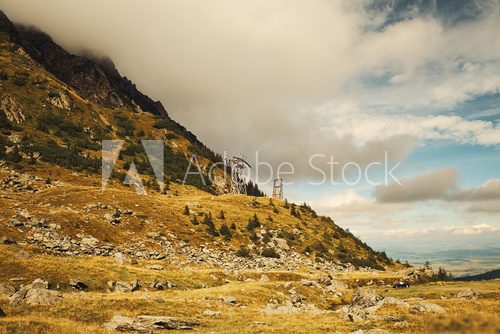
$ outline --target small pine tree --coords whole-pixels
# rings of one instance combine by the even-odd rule
[[[196,216],[193,216],[192,220],[191,221],[192,224],[195,225],[199,225],[199,223]]]
[[[183,214],[186,215],[190,215],[190,211],[188,206],[186,205],[184,209],[184,210]]]
[[[255,229],[261,226],[260,222],[255,212],[253,217],[249,219],[249,221],[247,225],[247,228],[248,230],[253,232]]]
[[[225,219],[224,211],[222,210],[221,210],[217,218],[223,220]]]
[[[233,222],[230,227],[232,230],[236,230],[236,226],[234,222]]]
[[[289,209],[290,207],[289,203],[288,203],[287,199],[285,199],[285,203],[283,207],[286,209]]]
[[[297,217],[297,214],[299,213],[297,213],[295,204],[292,204],[290,211],[291,215]]]
[[[227,241],[231,240],[232,236],[232,233],[227,225],[228,224],[223,224],[219,230],[220,234],[224,236],[224,239]]]

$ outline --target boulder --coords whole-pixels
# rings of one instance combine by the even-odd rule
[[[62,300],[62,296],[60,292],[48,289],[49,285],[48,282],[44,281],[41,279],[37,279],[30,284],[22,286],[21,289],[11,296],[9,298],[10,304],[14,305],[18,305],[19,303],[24,302],[29,305],[49,305]]]
[[[356,288],[353,295],[351,303],[352,306],[356,306],[366,308],[375,306],[381,299],[382,301],[382,297],[378,296],[374,290],[369,288],[363,287],[359,288]]]
[[[476,291],[469,288],[468,288],[459,292],[456,297],[458,298],[462,298],[466,299],[475,300],[479,297],[479,293]]]
[[[282,238],[275,238],[273,239],[278,249],[285,250],[289,250],[290,248],[286,240]]]
[[[118,281],[116,282],[112,281],[108,282],[108,286],[110,289],[115,288],[115,292],[131,292],[138,291],[141,287],[139,282],[136,278],[132,283],[128,283],[123,281]]]
[[[353,295],[352,300],[350,305],[342,307],[337,313],[342,317],[347,318],[353,322],[368,320],[377,309],[381,307],[383,303],[382,301],[382,297],[378,296],[375,291],[371,289],[366,287],[356,288]]]
[[[114,315],[110,322],[104,324],[104,327],[109,330],[120,331],[134,331],[143,332],[157,330],[186,330],[193,329],[194,327],[199,325],[199,323],[195,321],[187,321],[172,317],[152,316],[141,315],[134,318],[118,315]]]
[[[260,281],[266,283],[264,282],[269,282],[270,280],[268,276],[263,274],[262,274],[260,278]]]
[[[62,296],[60,292],[52,290],[44,289],[32,289],[27,292],[25,299],[25,302],[29,305],[49,305],[62,300]]]
[[[132,286],[132,285],[126,282],[122,281],[118,281],[114,284],[115,290],[115,292],[132,292],[133,287]]]

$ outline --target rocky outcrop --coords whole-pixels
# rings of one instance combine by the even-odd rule
[[[129,331],[130,332],[147,332],[155,330],[189,330],[200,324],[195,321],[182,320],[174,317],[152,316],[141,315],[134,318],[118,315],[114,315],[110,322],[104,324],[105,329],[125,332]]]
[[[29,305],[49,305],[62,300],[62,296],[59,291],[49,290],[49,283],[40,279],[36,279],[33,283],[20,287],[22,288],[9,298],[11,305],[17,305],[23,302]]]
[[[71,102],[67,95],[61,92],[51,92],[48,97],[47,100],[50,104],[60,109],[69,111],[71,108]]]
[[[79,56],[70,54],[53,41],[51,37],[35,28],[18,25],[14,30],[9,24],[9,32],[34,60],[38,62],[59,79],[73,88],[83,97],[105,107],[118,108],[126,106],[134,110],[139,109],[159,116],[168,117],[166,110],[160,102],[154,101],[140,92],[132,82],[125,77],[122,77],[115,67],[112,61],[107,58],[99,57],[89,53]],[[53,104],[65,110],[66,104],[61,102],[64,97],[60,96],[59,100],[49,100]]]
[[[16,289],[12,286],[8,284],[0,283],[0,295],[6,296],[9,297],[16,293]]]
[[[1,98],[0,103],[0,109],[4,114],[7,119],[12,123],[17,124],[23,123],[26,118],[19,104],[15,98],[9,95],[6,95]]]

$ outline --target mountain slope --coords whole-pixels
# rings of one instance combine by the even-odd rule
[[[16,210],[5,210],[0,217],[3,221],[2,232],[54,252],[70,255],[80,254],[80,242],[68,246],[67,239],[82,240],[81,232],[99,241],[92,255],[110,255],[119,251],[129,254],[152,251],[159,256],[163,243],[149,245],[148,233],[175,234],[175,238],[164,237],[178,249],[185,247],[185,242],[196,248],[207,242],[232,256],[239,250],[241,256],[291,259],[298,254],[306,261],[312,260],[326,267],[351,264],[381,269],[395,264],[383,253],[377,253],[350,233],[343,230],[327,217],[318,217],[311,207],[242,196],[212,196],[229,192],[231,184],[224,170],[216,167],[213,182],[205,184],[208,179],[190,175],[186,186],[180,185],[193,154],[199,155],[205,177],[208,166],[222,159],[197,140],[195,136],[172,120],[158,102],[154,102],[136,90],[135,86],[120,76],[114,67],[104,66],[89,59],[70,55],[44,34],[32,28],[16,28],[0,13],[1,113],[3,119],[0,130],[0,157],[7,161],[3,178],[8,192],[11,184],[25,178],[40,177],[48,183],[29,185],[34,194],[31,204],[23,203],[23,195],[3,202],[6,207],[18,206]],[[111,182],[104,193],[100,195],[101,143],[102,139],[126,139],[114,176],[115,182]],[[145,152],[141,145],[143,139],[163,140],[165,144],[165,173],[168,177],[167,196],[161,195]],[[60,231],[49,231],[50,242],[28,238],[45,230],[30,225],[20,233],[13,222],[23,209],[60,227]],[[134,189],[121,184],[132,161],[136,165],[148,193],[146,197],[136,195]],[[128,224],[115,224],[110,214],[120,215],[120,209],[135,211],[131,200],[144,204],[139,217],[133,216]],[[133,230],[135,234],[132,245],[141,245],[140,250],[129,248],[131,240],[127,237]],[[27,171],[26,175],[15,175],[11,181],[8,174],[23,169]],[[86,208],[94,204],[98,213],[90,214]],[[78,172],[78,182],[68,169]],[[227,218],[217,219],[222,210]],[[73,217],[71,225],[67,220],[68,215]],[[65,182],[55,186],[51,181]]]
[[[481,274],[469,276],[464,276],[455,278],[454,280],[457,281],[474,281],[489,280],[500,279],[500,269],[496,269],[491,271],[485,272]]]

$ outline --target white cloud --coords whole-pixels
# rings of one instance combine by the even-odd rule
[[[430,235],[435,236],[447,236],[451,235],[456,236],[467,236],[488,234],[495,233],[500,233],[500,227],[494,226],[487,224],[476,224],[474,225],[457,226],[441,227],[432,228],[416,229],[392,229],[388,230],[383,234],[389,237],[405,237],[428,236]]]
[[[336,153],[340,162],[353,161],[363,164],[383,159],[383,151],[390,150],[395,159],[402,159],[421,141],[436,139],[483,145],[499,145],[499,127],[489,122],[469,121],[457,116],[428,115],[483,94],[498,92],[500,85],[500,19],[497,7],[485,7],[483,14],[465,23],[447,25],[436,16],[419,13],[418,8],[405,14],[405,19],[375,30],[393,13],[390,3],[382,11],[372,12],[366,10],[371,1],[346,2],[321,0],[307,1],[217,1],[213,2],[152,0],[145,3],[128,0],[75,2],[58,0],[37,1],[21,0],[2,0],[2,6],[14,20],[37,25],[74,51],[84,48],[96,49],[110,56],[122,72],[136,82],[141,89],[164,102],[172,116],[186,125],[211,147],[219,151],[227,150],[250,154],[258,149],[273,164],[291,160],[297,166],[306,163],[311,153]]]
[[[317,112],[323,119],[325,123],[322,127],[344,138],[351,138],[356,144],[361,146],[374,141],[393,140],[402,136],[414,137],[420,141],[431,140],[450,140],[460,143],[476,144],[488,146],[500,146],[500,126],[487,121],[475,120],[467,120],[459,116],[431,115],[424,116],[383,113],[378,114],[362,112],[359,106],[351,103],[336,105],[330,103],[319,108]]]

